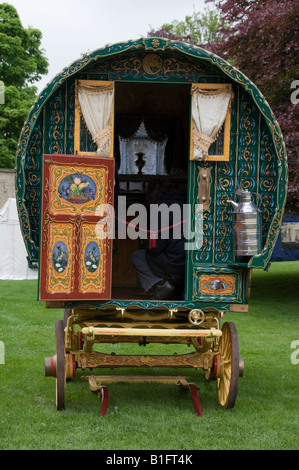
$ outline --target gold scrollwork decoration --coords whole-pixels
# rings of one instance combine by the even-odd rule
[[[163,66],[163,63],[161,58],[160,55],[156,54],[147,54],[144,58],[142,62],[142,65],[145,72],[149,75],[155,75],[159,74]]]
[[[153,47],[155,48],[159,47],[159,43],[160,44],[158,39],[153,39],[152,44]]]

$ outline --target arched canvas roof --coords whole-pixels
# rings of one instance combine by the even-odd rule
[[[16,196],[21,227],[28,253],[29,259],[33,260],[37,259],[38,247],[32,235],[32,216],[25,202],[26,191],[32,186],[26,175],[25,167],[31,164],[26,155],[32,132],[45,104],[66,81],[99,60],[112,58],[117,55],[134,53],[142,51],[162,53],[169,52],[190,58],[194,61],[198,61],[206,63],[211,67],[220,72],[231,82],[243,88],[249,95],[257,108],[263,116],[272,138],[272,146],[276,155],[278,172],[277,179],[276,202],[274,214],[269,228],[267,242],[262,253],[253,259],[253,265],[257,267],[265,267],[269,261],[274,244],[277,237],[283,214],[287,191],[287,162],[285,146],[280,128],[270,107],[266,100],[255,85],[242,73],[233,66],[213,53],[196,46],[181,42],[158,38],[142,38],[106,46],[84,55],[78,60],[66,67],[45,87],[37,98],[30,110],[21,132],[16,155]]]

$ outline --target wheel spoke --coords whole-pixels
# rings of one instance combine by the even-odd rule
[[[229,367],[231,364],[231,358],[227,358],[229,359],[223,360],[223,364],[225,367]]]
[[[223,355],[225,361],[228,357],[229,359],[231,355],[231,342],[229,337],[227,337],[226,344],[225,342],[223,354]]]
[[[225,370],[224,368],[224,375],[227,379],[229,382],[230,384],[231,378],[231,369],[226,368]]]
[[[222,404],[224,404],[227,398],[229,391],[229,384],[225,378],[223,377],[222,377],[219,382],[219,402]]]
[[[226,328],[223,333],[222,340],[221,342],[220,340],[221,353],[224,359],[225,360],[230,352],[229,352],[231,348],[231,342],[229,333]]]

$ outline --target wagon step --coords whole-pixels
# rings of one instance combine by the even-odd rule
[[[189,389],[196,414],[200,417],[202,416],[202,411],[197,392],[200,389],[195,384],[189,383],[186,377],[178,376],[82,376],[83,381],[88,379],[90,391],[97,392],[102,401],[101,406],[101,417],[106,414],[108,406],[108,391],[107,384],[124,383],[151,383],[168,384],[177,385],[185,389]]]

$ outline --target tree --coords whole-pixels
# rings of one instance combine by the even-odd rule
[[[42,34],[39,30],[29,27],[25,29],[22,24],[15,8],[7,3],[1,3],[0,8],[0,81],[4,83],[5,96],[4,104],[0,104],[0,167],[13,168],[19,135],[25,119],[29,110],[32,105],[37,94],[37,89],[33,84],[39,80],[43,74],[46,74],[48,70],[48,62],[41,47]]]
[[[199,45],[217,54],[232,63],[250,78],[257,85],[268,101],[279,123],[283,133],[287,149],[289,172],[289,178],[287,210],[293,210],[299,213],[299,70],[298,55],[299,33],[299,4],[297,0],[206,0],[206,4],[211,4],[218,9],[211,15],[202,15],[194,12],[192,17],[186,17],[185,24],[176,21],[163,25],[160,30],[149,32],[150,36],[162,36],[175,40],[179,39]],[[203,25],[195,19],[205,17],[205,26],[212,34],[202,34],[200,29]]]
[[[211,10],[206,7],[204,13],[194,11],[191,16],[186,16],[184,21],[180,21],[174,20],[170,23],[163,24],[161,27],[156,30],[153,29],[148,33],[148,37],[164,37],[176,40],[182,40],[197,45],[201,44],[212,43],[217,40],[217,32],[220,26],[220,20],[219,15],[216,10]]]
[[[298,47],[299,41],[299,5],[297,0],[228,0],[224,1],[216,1],[216,7],[220,10],[222,20],[219,32],[222,40],[210,44],[210,50],[227,59],[233,58],[237,67],[243,72],[256,84],[267,99],[280,125],[286,143],[289,168],[289,183],[287,209],[299,212],[299,102],[296,83],[299,78]],[[214,0],[207,1],[215,4]]]

